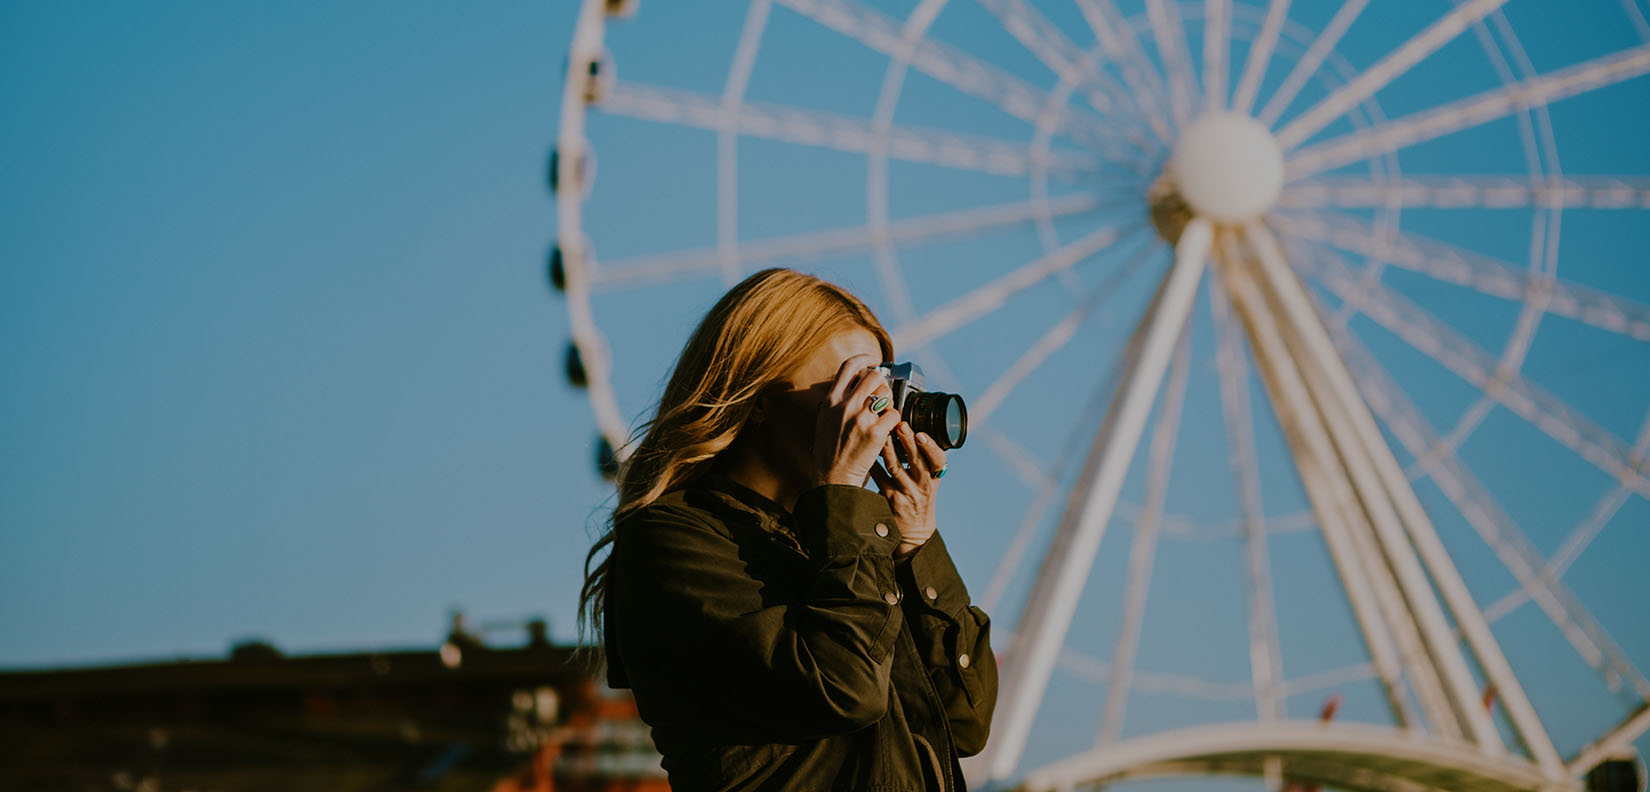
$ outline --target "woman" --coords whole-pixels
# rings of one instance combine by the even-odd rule
[[[716,304],[690,337],[639,445],[621,469],[612,526],[590,552],[581,604],[602,631],[610,686],[632,689],[676,790],[963,790],[958,758],[983,750],[997,694],[987,614],[973,605],[935,527],[934,502],[946,455],[924,434],[914,434],[889,405],[890,386],[872,367],[894,359],[891,338],[864,304],[838,286],[790,270],[770,268],[739,283]],[[592,571],[589,562],[609,544],[612,552]],[[870,475],[879,492],[863,488]]]

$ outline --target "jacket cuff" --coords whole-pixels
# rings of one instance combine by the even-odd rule
[[[922,607],[947,616],[956,614],[968,606],[970,601],[965,585],[946,548],[941,534],[937,531],[910,556],[897,564],[896,572],[902,586],[911,596],[911,602],[919,603]]]
[[[827,484],[804,492],[795,503],[793,515],[800,528],[801,540],[807,553],[817,559],[854,555],[871,554],[891,557],[901,538],[886,497],[859,486],[835,484]]]

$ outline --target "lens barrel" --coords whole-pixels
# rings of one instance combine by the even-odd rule
[[[950,449],[962,446],[967,436],[967,412],[962,398],[955,394],[928,391],[911,394],[902,410],[904,418],[910,425],[913,431],[927,433],[941,449]]]

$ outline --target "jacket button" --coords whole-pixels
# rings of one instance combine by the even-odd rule
[[[931,586],[927,586],[924,590],[924,594],[928,600],[933,600],[937,599],[937,592],[935,588]]]
[[[889,529],[887,525],[880,522],[876,524],[874,529],[876,534],[880,537],[887,537],[889,534]]]
[[[965,653],[960,655],[957,662],[958,662],[959,667],[965,669],[969,667],[971,661],[968,654]]]
[[[899,603],[899,595],[893,591],[889,591],[884,594],[884,599],[888,604],[893,605]]]

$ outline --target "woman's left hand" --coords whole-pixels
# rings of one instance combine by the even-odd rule
[[[940,476],[946,468],[945,452],[925,433],[914,433],[908,423],[901,421],[882,448],[880,466],[873,465],[871,472],[880,492],[888,501],[903,539],[896,551],[898,557],[908,556],[924,544],[936,531],[934,503]],[[909,465],[901,465],[895,449],[895,442],[900,444]]]

